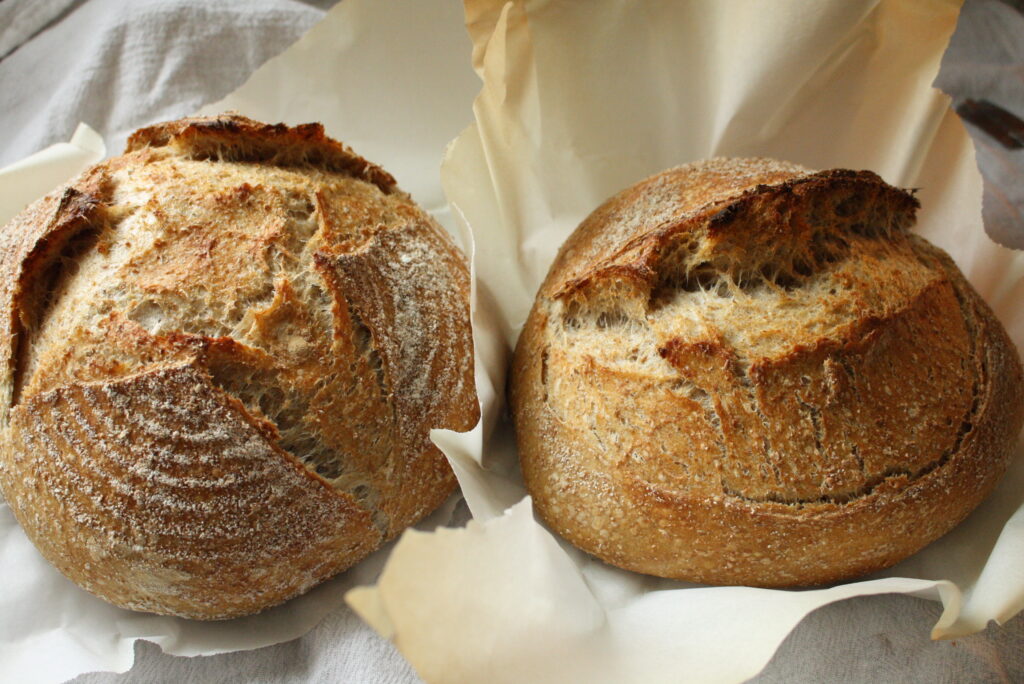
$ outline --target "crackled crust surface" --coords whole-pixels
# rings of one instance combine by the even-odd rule
[[[3,308],[0,354],[0,487],[20,522],[48,560],[83,587],[121,606],[199,618],[223,618],[254,612],[296,595],[357,561],[440,504],[455,487],[454,475],[428,436],[429,428],[470,429],[476,420],[466,261],[441,228],[398,189],[392,176],[326,136],[317,123],[291,128],[230,116],[174,121],[135,132],[124,155],[104,162],[18,216],[0,235],[0,298]]]
[[[908,232],[918,202],[869,172],[811,171],[769,159],[715,159],[659,173],[610,199],[583,222],[562,248],[540,292],[517,346],[511,390],[524,475],[541,517],[570,541],[613,564],[647,573],[699,582],[780,586],[831,582],[891,565],[947,532],[984,498],[1004,470],[1024,416],[1020,361],[1004,330],[945,253]]]

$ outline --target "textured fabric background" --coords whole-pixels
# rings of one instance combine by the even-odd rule
[[[1024,118],[1024,0],[1015,0],[1006,4],[994,0],[970,1],[964,7],[957,31],[944,58],[943,66],[936,84],[959,101],[966,99],[986,99]],[[978,163],[985,179],[984,214],[986,229],[997,242],[1019,249],[1024,249],[1024,147],[1011,150],[1003,147],[989,136],[968,124],[976,146]]]
[[[311,27],[336,0],[240,0],[209,2],[205,0],[4,0],[0,5],[0,27],[6,18],[12,22],[0,33],[1,43],[21,44],[0,61],[0,132],[0,166],[6,165],[52,143],[69,139],[78,121],[84,121],[105,136],[110,154],[120,153],[128,133],[145,123],[183,116],[239,87],[263,62],[285,49]],[[56,19],[41,30],[28,20],[18,38],[7,36],[20,25],[15,19],[23,14],[42,15],[43,5],[56,9]]]
[[[335,0],[253,0],[211,3],[200,0],[2,0],[0,16],[0,167],[70,136],[79,120],[87,122],[103,135],[112,154],[120,150],[129,132],[144,124],[185,115],[237,88],[259,65],[288,46],[319,19]],[[927,635],[941,612],[938,603],[902,596],[883,596],[845,601],[814,612],[793,631],[756,682],[1024,682],[1024,615],[974,636],[950,642],[931,642]],[[302,639],[254,651],[199,658],[167,657],[154,644],[137,643],[135,667],[126,674],[93,673],[75,679],[78,684],[126,682],[347,682],[387,684],[419,681],[392,645],[376,636],[345,606],[340,607]],[[994,0],[968,0],[938,83],[956,98],[987,98],[1024,117],[1024,17],[1018,9]],[[1024,150],[1007,151],[982,132],[972,129],[987,184],[985,221],[998,240],[1024,248]]]

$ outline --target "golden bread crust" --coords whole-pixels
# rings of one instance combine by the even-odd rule
[[[945,254],[909,232],[917,200],[869,173],[838,170],[817,173],[767,160],[712,160],[658,174],[617,195],[587,218],[565,244],[543,285],[516,347],[511,392],[524,476],[541,517],[573,543],[613,564],[641,572],[705,583],[789,586],[832,582],[891,565],[947,532],[982,501],[1005,469],[1024,416],[1020,361],[1005,331]]]
[[[0,234],[0,297],[3,307],[0,486],[20,523],[46,557],[78,584],[120,606],[208,620],[252,613],[296,595],[351,565],[439,505],[455,487],[454,474],[428,435],[430,428],[470,429],[480,415],[473,383],[468,264],[443,230],[398,187],[390,175],[324,135],[321,126],[271,126],[233,115],[171,122],[136,132],[123,155],[98,165],[63,189],[28,208]]]

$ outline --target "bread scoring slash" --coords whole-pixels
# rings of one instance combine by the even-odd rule
[[[427,435],[431,428],[470,429],[479,418],[473,376],[468,263],[443,230],[383,170],[326,136],[319,123],[290,127],[228,115],[178,120],[140,130],[130,138],[124,155],[101,163],[17,216],[0,234],[0,297],[4,343],[0,348],[0,487],[19,522],[44,556],[77,584],[121,607],[202,619],[219,619],[253,613],[297,595],[358,561],[443,502],[456,485],[452,470]]]
[[[586,218],[561,249],[539,293],[517,345],[510,390],[524,476],[540,516],[560,535],[607,562],[639,572],[703,583],[790,586],[835,582],[892,565],[949,531],[985,498],[1006,468],[1024,417],[1024,385],[1019,357],[1002,326],[945,253],[909,231],[919,204],[911,194],[886,184],[872,172],[841,170],[814,172],[792,164],[764,159],[715,159],[668,170],[619,193]]]

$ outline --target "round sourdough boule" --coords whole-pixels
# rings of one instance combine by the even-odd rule
[[[469,429],[479,418],[473,378],[468,263],[441,228],[400,189],[389,174],[327,137],[318,123],[288,128],[230,115],[168,122],[135,132],[124,155],[100,164],[16,217],[0,234],[0,340],[0,487],[19,522],[44,556],[77,584],[121,607],[214,620],[252,613],[297,595],[356,562],[443,502],[455,486],[453,472],[428,437],[429,428]]]
[[[918,201],[869,172],[837,170],[814,173],[795,165],[762,159],[713,159],[660,173],[614,196],[588,217],[564,244],[542,287],[517,345],[510,390],[524,477],[541,518],[576,546],[625,569],[703,583],[790,586],[831,582],[890,566],[952,529],[990,492],[1007,465],[1024,417],[1020,360],[1002,327],[946,254],[910,232]]]

